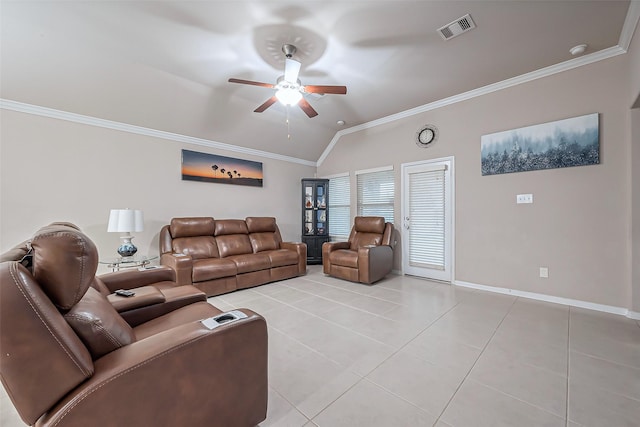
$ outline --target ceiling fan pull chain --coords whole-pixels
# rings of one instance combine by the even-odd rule
[[[288,140],[291,140],[290,123],[290,115],[289,117],[290,110],[290,106],[288,105],[286,105],[286,109],[287,115],[286,119],[287,127],[287,134]]]

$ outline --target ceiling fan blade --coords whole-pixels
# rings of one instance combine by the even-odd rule
[[[272,84],[259,82],[247,80],[233,78],[229,78],[228,82],[235,83],[251,85],[259,86],[269,88],[274,88],[274,85]]]
[[[302,98],[299,102],[298,104],[300,107],[307,115],[310,118],[317,116],[318,114],[308,102],[306,99]]]
[[[305,85],[304,88],[305,92],[309,93],[332,94],[346,94],[347,90],[346,86],[333,86],[311,85]]]
[[[260,113],[264,111],[269,107],[274,104],[277,100],[276,96],[274,95],[253,111],[259,113]]]
[[[301,63],[289,58],[285,58],[285,70],[284,77],[285,81],[292,83],[296,83],[297,81],[301,65]]]

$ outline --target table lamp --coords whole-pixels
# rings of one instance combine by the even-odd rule
[[[120,237],[122,239],[122,243],[117,252],[123,257],[133,256],[137,251],[136,246],[130,241],[133,237],[130,233],[135,231],[136,232],[143,231],[143,213],[141,210],[123,209],[111,209],[108,224],[108,232],[117,232],[126,233]]]

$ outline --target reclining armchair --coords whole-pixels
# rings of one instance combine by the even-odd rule
[[[385,277],[393,268],[393,224],[385,221],[384,217],[356,217],[348,241],[344,242],[328,242],[323,244],[322,249],[323,270],[325,274],[350,281],[371,284]]]
[[[23,421],[28,425],[45,426],[201,425],[212,426],[254,426],[265,419],[267,403],[267,331],[264,319],[252,311],[244,309],[223,313],[203,300],[136,315],[133,327],[122,317],[105,293],[112,286],[131,284],[131,279],[121,274],[96,285],[98,257],[95,245],[79,229],[63,224],[53,224],[38,231],[28,244],[15,248],[0,256],[0,322],[3,326],[0,335],[0,374],[2,383]]]

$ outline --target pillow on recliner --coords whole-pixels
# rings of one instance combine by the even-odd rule
[[[87,347],[93,358],[95,360],[110,352],[135,341],[135,336],[131,327],[117,312],[104,296],[96,289],[90,287],[80,301],[71,308],[64,316],[69,324]]]

